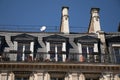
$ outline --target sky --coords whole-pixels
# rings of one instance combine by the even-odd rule
[[[65,6],[69,7],[69,18],[70,32],[76,32],[87,31],[88,25],[89,27],[90,17],[90,12],[91,8],[100,8],[100,13],[99,11],[100,18],[100,22],[102,30],[106,32],[115,32],[117,31],[120,20],[120,0],[0,0],[0,30],[4,29],[11,30],[15,29],[18,30],[28,30],[39,31],[39,29],[43,26],[47,26],[46,31],[54,30],[58,31],[60,27],[61,17],[61,10],[63,6]]]

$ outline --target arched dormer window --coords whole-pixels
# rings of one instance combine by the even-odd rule
[[[78,57],[78,61],[79,61],[83,62],[81,61],[92,62],[98,62],[98,57],[101,57],[96,55],[100,55],[98,54],[99,50],[98,48],[99,44],[99,39],[91,36],[81,36],[83,37],[78,37],[74,39],[74,41],[78,46],[79,56],[76,57]],[[82,60],[83,59],[85,60]]]
[[[67,49],[66,48],[68,40],[68,38],[58,35],[52,35],[48,36],[43,38],[43,39],[46,44],[46,47],[48,55],[47,58],[51,60],[52,61],[65,61],[67,57],[67,52],[66,54]]]

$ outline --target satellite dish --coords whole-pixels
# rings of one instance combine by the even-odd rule
[[[44,32],[46,30],[46,26],[42,26],[40,29],[41,32]]]

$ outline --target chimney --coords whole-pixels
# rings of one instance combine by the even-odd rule
[[[60,27],[60,32],[67,33],[69,34],[69,18],[68,13],[69,7],[62,7],[62,14]]]
[[[100,22],[99,11],[101,10],[98,8],[91,8],[91,16],[88,30],[89,33],[96,33],[97,31],[101,31]]]

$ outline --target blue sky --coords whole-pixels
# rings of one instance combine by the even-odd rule
[[[70,31],[73,32],[81,32],[81,30],[87,30],[90,20],[90,9],[95,7],[96,8],[100,8],[100,20],[101,26],[103,31],[109,32],[113,32],[117,31],[119,22],[120,22],[120,0],[0,0],[0,29],[6,28],[11,29],[15,28],[20,29],[20,28],[25,29],[29,28],[30,29],[35,31],[39,30],[40,27],[45,25],[46,27],[47,25],[47,30],[50,31],[49,29],[59,29],[60,24],[61,20],[61,8],[64,6],[68,6],[69,8],[69,15]],[[5,25],[7,26],[2,26]]]

